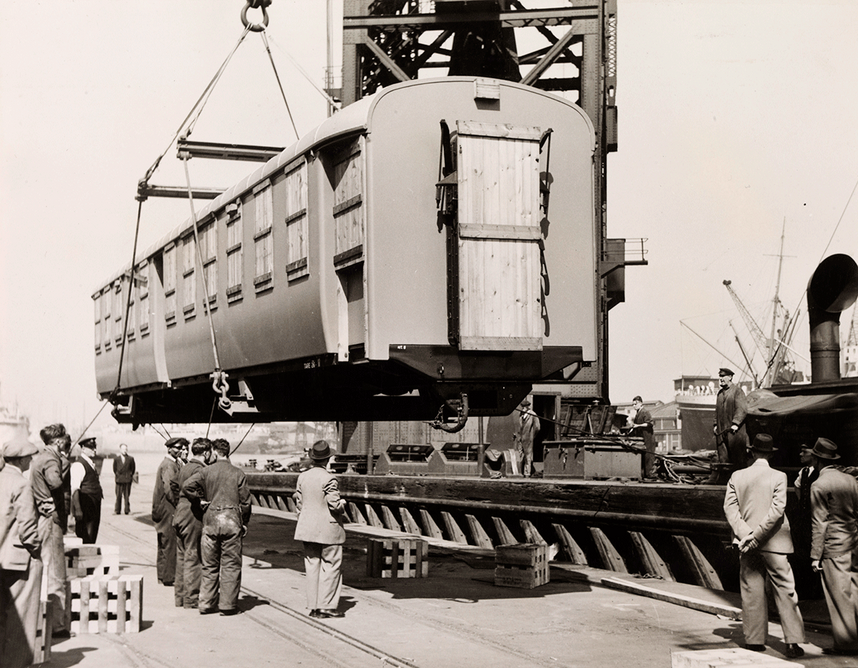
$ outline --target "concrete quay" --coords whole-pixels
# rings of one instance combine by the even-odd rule
[[[302,545],[292,539],[294,520],[286,513],[255,507],[245,545],[240,616],[222,617],[174,607],[173,590],[158,584],[155,573],[156,538],[149,514],[154,468],[141,472],[141,484],[133,486],[131,515],[112,515],[112,473],[105,465],[101,479],[106,492],[99,543],[119,546],[121,573],[144,575],[142,623],[140,633],[79,635],[53,641],[50,666],[88,668],[201,666],[205,667],[288,666],[361,668],[365,666],[521,668],[535,666],[570,667],[671,667],[671,653],[742,647],[738,595],[581,567],[551,565],[551,582],[531,590],[494,586],[494,559],[479,552],[430,548],[427,579],[380,579],[366,576],[366,537],[352,530],[344,551],[344,588],[340,606],[345,618],[319,620],[308,617],[304,595]],[[805,656],[791,663],[820,668],[856,665],[855,657],[823,656],[821,648],[832,645],[828,630],[809,621]],[[764,657],[784,660],[780,626],[772,623]],[[814,620],[819,610],[807,610],[806,619]]]

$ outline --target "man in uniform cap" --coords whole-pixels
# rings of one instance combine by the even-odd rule
[[[315,442],[309,453],[313,466],[299,475],[293,497],[299,510],[294,539],[303,541],[307,600],[311,618],[343,617],[343,613],[337,610],[342,584],[342,546],[346,537],[343,525],[345,521],[345,501],[339,496],[337,478],[326,469],[331,455],[330,447],[325,440]]]
[[[812,519],[812,535],[811,556],[813,569],[822,574],[822,585],[831,620],[834,647],[822,649],[827,654],[858,656],[858,546],[858,527],[855,522],[858,511],[858,483],[855,478],[834,468],[832,464],[840,458],[836,444],[827,438],[817,438],[812,453],[814,466],[819,472],[818,478],[810,488]]]
[[[22,436],[6,443],[3,448],[4,467],[0,472],[0,665],[4,668],[22,668],[34,663],[42,570],[42,564],[39,558],[41,540],[39,534],[39,516],[30,483],[24,475],[38,449]]]
[[[96,438],[90,437],[80,441],[81,454],[72,465],[70,470],[72,503],[72,512],[75,519],[75,534],[82,539],[84,544],[92,544],[96,542],[100,524],[101,506],[103,492],[99,479],[99,473],[94,460],[96,452]]]
[[[174,515],[178,499],[178,478],[180,467],[179,458],[182,447],[187,446],[188,442],[186,438],[170,438],[164,443],[168,453],[157,469],[153,494],[152,511],[152,519],[155,524],[157,537],[157,550],[156,567],[158,581],[166,586],[173,586],[175,577],[177,541],[173,523]]]
[[[718,462],[722,472],[729,468],[736,469],[746,466],[746,454],[748,441],[744,423],[747,412],[747,401],[743,390],[737,385],[733,384],[734,371],[725,367],[719,369],[719,391],[716,397],[716,414],[713,430],[715,437]],[[723,484],[725,478],[716,470],[707,482],[711,484]]]
[[[743,629],[747,649],[764,652],[768,622],[766,583],[768,579],[782,625],[787,658],[796,658],[805,654],[799,643],[805,642],[803,621],[798,608],[794,577],[787,555],[793,552],[789,523],[785,514],[787,495],[787,478],[785,473],[771,468],[768,461],[775,450],[771,435],[757,434],[751,448],[753,463],[746,468],[735,471],[728,481],[724,504],[725,514],[734,536],[733,543],[739,550]]]

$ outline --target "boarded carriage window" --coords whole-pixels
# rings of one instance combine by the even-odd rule
[[[283,184],[285,196],[286,250],[286,263],[287,276],[290,281],[309,274],[308,259],[308,226],[307,203],[308,196],[307,175],[307,164],[303,162],[287,173]]]
[[[458,121],[454,141],[457,149],[458,205],[458,333],[459,347],[464,350],[541,350],[543,330],[541,280],[539,182],[540,129]]]
[[[123,335],[123,327],[124,305],[122,283],[122,278],[116,280],[112,287],[112,297],[113,303],[112,307],[113,317],[113,335],[116,345],[121,344]]]
[[[101,294],[97,294],[93,297],[94,309],[94,321],[95,343],[95,350],[97,354],[101,354],[102,336],[101,304],[102,304]]]
[[[217,228],[215,222],[213,221],[199,230],[200,237],[203,272],[204,289],[207,293],[208,297],[208,306],[213,309],[216,307],[216,302],[218,285],[217,262]]]
[[[149,329],[149,264],[147,260],[139,266],[135,278],[135,284],[137,292],[137,300],[139,304],[139,330],[142,338],[148,335]]]
[[[102,310],[102,326],[101,335],[104,349],[109,351],[112,347],[112,317],[111,313],[112,299],[112,295],[111,286],[104,288],[101,294]]]
[[[363,201],[365,161],[362,138],[359,137],[347,145],[333,157],[334,208],[333,213],[335,224],[335,265],[340,267],[362,260],[365,228],[365,211]]]
[[[242,239],[243,231],[241,203],[233,203],[227,206],[227,221],[226,225],[227,233],[227,302],[232,303],[242,299],[242,282],[243,262]]]
[[[163,282],[165,293],[165,321],[168,326],[175,325],[176,321],[177,298],[176,297],[177,273],[177,265],[176,261],[177,247],[172,244],[165,248],[163,255]]]
[[[194,317],[196,293],[195,260],[195,253],[196,251],[194,237],[190,235],[182,240],[181,254],[182,262],[182,295],[183,313],[186,318]]]
[[[268,290],[273,287],[273,240],[272,236],[273,214],[273,194],[271,184],[267,180],[254,188],[255,224],[254,240],[255,244],[256,268],[254,284],[257,293]]]

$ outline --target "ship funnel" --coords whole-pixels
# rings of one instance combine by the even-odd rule
[[[810,330],[811,377],[813,383],[840,379],[840,313],[851,306],[858,297],[858,265],[850,256],[843,254],[835,254],[822,261],[817,268],[809,281],[807,291],[808,314]]]

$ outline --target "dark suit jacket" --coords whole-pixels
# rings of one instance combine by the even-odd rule
[[[120,483],[124,484],[131,483],[136,469],[135,461],[133,457],[129,455],[124,456],[124,462],[122,455],[117,455],[113,461],[113,470],[116,483]]]

